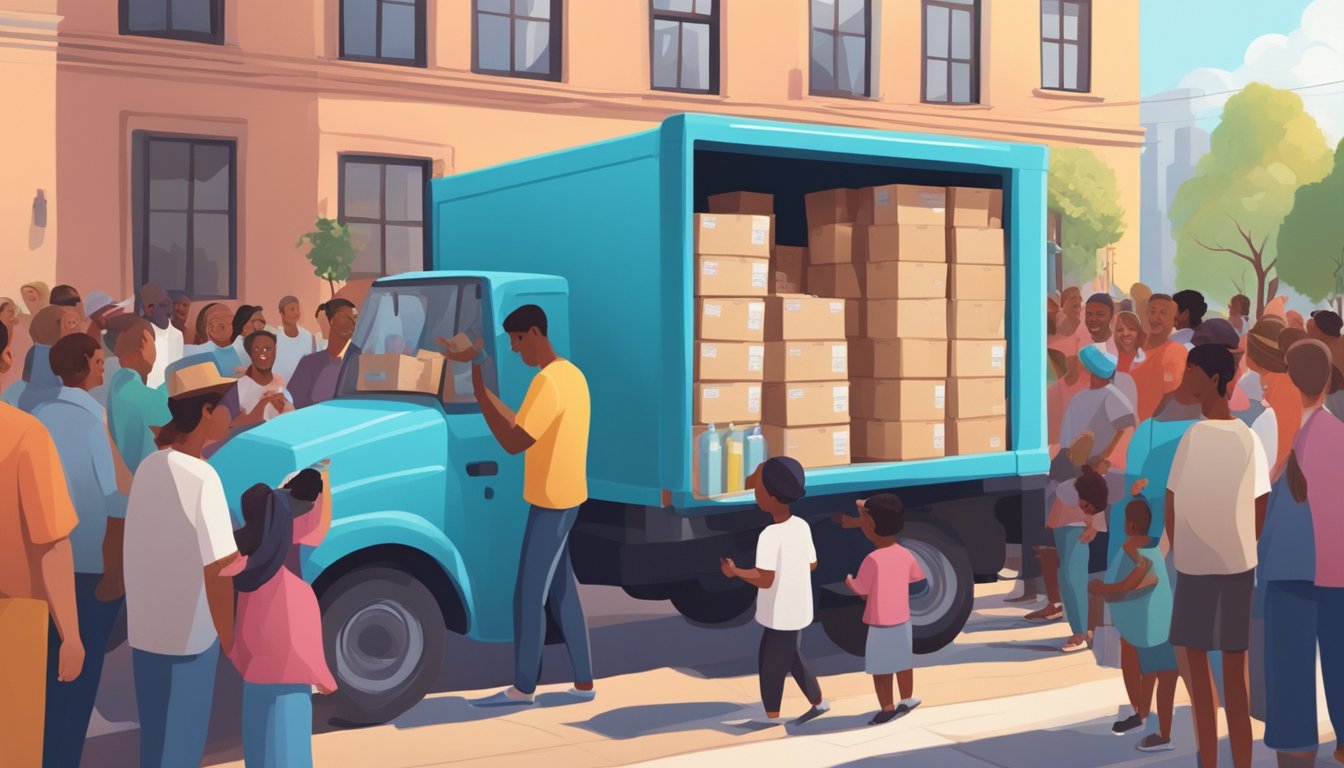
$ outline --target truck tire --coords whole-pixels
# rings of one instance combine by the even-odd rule
[[[725,584],[725,588],[711,588],[698,581],[688,581],[675,585],[669,596],[673,606],[681,615],[693,623],[703,625],[716,625],[729,624],[742,617],[754,606],[757,590],[745,584],[729,582],[720,578]]]
[[[322,615],[323,639],[327,658],[339,688],[330,697],[319,697],[321,715],[342,725],[373,725],[388,722],[413,707],[430,691],[440,671],[445,651],[447,630],[440,606],[427,586],[404,572],[384,566],[365,566],[345,574],[324,591],[319,600]]]
[[[621,588],[631,598],[643,601],[656,601],[669,600],[675,590],[673,586],[662,584],[655,585],[625,585]]]

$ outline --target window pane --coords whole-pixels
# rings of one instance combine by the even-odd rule
[[[1071,90],[1077,90],[1079,86],[1078,81],[1078,47],[1072,43],[1064,45],[1063,54],[1064,54],[1063,67],[1063,88]]]
[[[229,294],[229,256],[230,234],[228,214],[195,214],[193,218],[193,284],[189,290],[194,296],[223,295]]]
[[[356,256],[352,265],[352,272],[359,274],[382,274],[381,226],[376,224],[352,223],[349,227],[352,243],[356,252]]]
[[[653,84],[654,88],[678,88],[679,23],[671,21],[655,20],[653,45],[652,72]]]
[[[866,33],[865,24],[865,7],[868,0],[839,0],[839,27],[842,32],[862,35]]]
[[[380,202],[380,166],[366,163],[348,162],[345,165],[345,185],[343,211],[344,217],[365,218],[381,218]]]
[[[510,22],[508,18],[481,13],[478,17],[478,33],[477,56],[479,68],[484,70],[505,71],[510,70]]]
[[[1077,4],[1065,2],[1063,8],[1063,37],[1067,40],[1076,41],[1079,36],[1079,8]]]
[[[167,0],[126,0],[129,4],[128,13],[128,26],[131,31],[163,31],[167,29],[168,19],[168,13]]]
[[[1058,39],[1060,34],[1060,15],[1059,6],[1060,0],[1043,0],[1042,5],[1042,33],[1043,37],[1053,39]]]
[[[811,0],[811,22],[814,29],[834,31],[835,27],[835,0]]]
[[[516,15],[542,19],[551,19],[551,4],[552,0],[514,0]]]
[[[951,102],[960,104],[971,103],[971,65],[966,63],[959,63],[953,62],[951,66]]]
[[[514,65],[515,71],[537,74],[550,74],[550,51],[549,46],[550,22],[515,20],[515,58]]]
[[[386,202],[387,207],[386,216],[387,221],[419,222],[423,219],[422,196],[424,179],[422,167],[405,165],[387,165],[386,170],[386,183],[387,187]]]
[[[708,25],[688,23],[682,26],[681,88],[689,89],[708,90],[710,86],[710,29]]]
[[[229,147],[217,145],[197,145],[193,148],[195,153],[193,203],[194,210],[225,211],[229,210]]]
[[[932,102],[944,102],[948,101],[947,86],[947,65],[944,61],[930,60],[926,62],[926,100]]]
[[[188,203],[187,180],[190,150],[190,146],[187,142],[171,141],[149,141],[148,145],[149,163],[149,205],[152,210],[186,210]]]
[[[953,59],[970,60],[973,46],[971,23],[971,15],[969,11],[957,10],[951,13],[952,34],[951,38],[952,42],[951,49]]]
[[[695,12],[701,14],[708,15],[713,13],[713,4],[714,0],[695,0]]]
[[[833,71],[834,63],[834,42],[831,35],[813,30],[812,36],[812,56],[810,72],[811,89],[819,91],[836,91],[836,79]]]
[[[841,71],[837,77],[840,89],[845,90],[855,95],[867,95],[866,80],[866,38],[859,36],[845,35],[840,38],[842,46],[841,56],[839,64]]]
[[[477,0],[477,9],[480,11],[491,11],[506,14],[510,13],[511,5],[511,0]]]
[[[653,0],[653,6],[655,10],[682,12],[692,12],[693,6],[693,0]]]
[[[149,219],[147,272],[145,281],[155,283],[166,290],[185,289],[187,248],[187,213],[151,213]]]
[[[386,274],[393,274],[424,269],[423,248],[423,229],[418,226],[388,226],[386,233]]]
[[[375,57],[377,52],[375,45],[377,0],[343,0],[343,22],[344,50],[347,55],[366,57]]]
[[[926,16],[926,27],[925,31],[927,55],[931,57],[946,58],[948,54],[949,9],[937,6],[928,6]]]
[[[410,60],[416,59],[416,11],[413,5],[388,2],[383,5],[381,48],[380,53],[382,57]]]
[[[207,33],[211,33],[211,0],[175,0],[171,3],[172,21],[172,28],[177,31],[189,31]]]
[[[1059,44],[1052,42],[1043,42],[1041,50],[1042,64],[1042,88],[1060,88],[1059,60]]]

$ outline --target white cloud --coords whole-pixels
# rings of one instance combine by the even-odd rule
[[[1344,80],[1344,0],[1314,0],[1303,12],[1300,26],[1289,34],[1266,34],[1252,41],[1245,52],[1243,64],[1233,71],[1210,68],[1195,69],[1184,77],[1180,87],[1210,93],[1237,90],[1252,82],[1263,82],[1281,88],[1294,88]],[[1298,90],[1308,112],[1314,116],[1332,145],[1344,136],[1344,81],[1336,84]],[[1224,94],[1195,99],[1190,106],[1199,115],[1218,114],[1229,95]]]

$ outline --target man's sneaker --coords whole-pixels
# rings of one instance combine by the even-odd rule
[[[581,701],[588,702],[595,700],[596,694],[595,688],[585,690],[579,689],[575,687],[571,687],[567,693],[571,697]]]
[[[1159,733],[1154,733],[1147,736],[1139,742],[1136,748],[1140,751],[1149,752],[1170,751],[1174,749],[1170,739],[1164,739]]]
[[[1118,736],[1128,733],[1145,725],[1145,720],[1136,714],[1134,714],[1127,718],[1116,722],[1112,725],[1112,733]]]
[[[522,693],[515,688],[511,687],[486,698],[471,701],[472,706],[480,708],[509,707],[527,707],[535,704],[535,695]]]
[[[803,725],[821,716],[830,710],[830,703],[824,699],[819,703],[814,705],[806,712],[793,721],[792,725],[799,726]]]

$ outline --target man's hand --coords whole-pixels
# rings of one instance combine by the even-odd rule
[[[58,681],[67,683],[76,680],[81,674],[85,659],[85,650],[80,638],[76,636],[62,641],[59,649],[58,672]]]
[[[1105,583],[1099,579],[1094,579],[1089,582],[1088,588],[1089,594],[1104,594],[1105,590]]]
[[[325,696],[331,695],[334,691],[334,689],[328,689],[321,685],[316,685],[319,694]]]
[[[95,596],[99,601],[106,602],[111,602],[120,598],[125,595],[124,585],[104,574],[95,588]]]
[[[852,592],[857,595],[863,595],[856,586],[853,574],[847,574],[845,578],[845,584],[850,590]]]
[[[1148,478],[1138,478],[1133,484],[1131,488],[1131,496],[1140,496],[1149,484]]]
[[[442,352],[443,356],[453,361],[461,363],[470,363],[475,359],[484,345],[484,339],[479,338],[465,347],[461,347],[459,343],[452,340],[448,340],[441,337],[436,337],[436,344],[443,348]]]
[[[1095,539],[1099,532],[1095,528],[1088,527],[1080,536],[1080,542],[1084,544],[1089,544]]]
[[[1092,465],[1092,468],[1095,473],[1099,475],[1104,475],[1108,473],[1111,467],[1111,463],[1107,459],[1103,459]]]
[[[736,578],[736,566],[733,560],[730,558],[725,557],[720,559],[721,571],[726,578],[731,579]]]

